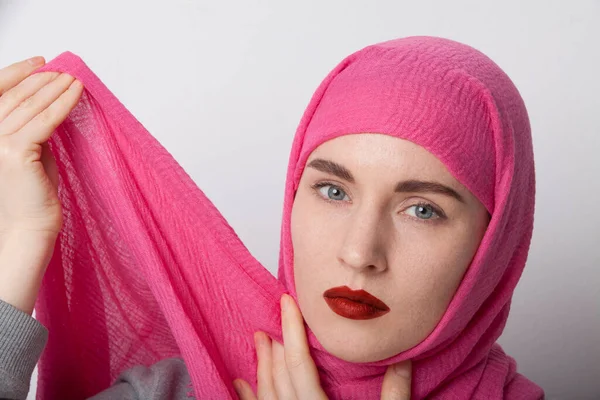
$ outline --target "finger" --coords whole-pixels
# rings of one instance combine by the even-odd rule
[[[28,60],[24,60],[10,65],[0,70],[0,96],[15,86],[38,68],[46,63],[43,57],[35,57]]]
[[[62,74],[44,86],[32,96],[26,99],[17,106],[0,124],[0,131],[4,134],[10,134],[15,132],[20,129],[35,117],[47,108],[64,93],[75,79],[71,76],[67,74]]]
[[[275,398],[275,390],[273,382],[272,369],[272,359],[270,339],[267,335],[262,332],[255,332],[254,337],[255,344],[258,361],[257,374],[257,394],[260,399],[269,398]]]
[[[389,366],[384,377],[382,386],[381,399],[384,400],[409,400],[411,396],[411,386],[412,364],[411,360],[407,360],[402,362]]]
[[[240,379],[236,379],[233,383],[235,389],[238,396],[240,400],[255,400],[257,399],[253,392],[253,391],[249,383],[244,380]]]
[[[302,316],[294,300],[291,296],[284,294],[281,299],[282,315],[282,325],[284,344],[284,355],[287,368],[298,399],[327,399],[320,385],[318,372],[310,354]]]
[[[297,399],[296,393],[286,366],[284,354],[284,347],[279,342],[272,340],[273,370],[273,379],[276,393],[279,400],[293,400]]]
[[[78,81],[74,81],[67,90],[47,108],[35,117],[18,132],[14,134],[17,135],[27,142],[41,144],[47,141],[55,130],[66,118],[78,102],[83,91],[83,85]]]
[[[2,121],[14,110],[27,99],[31,97],[43,87],[60,75],[60,72],[42,72],[27,77],[17,85],[3,94],[0,98],[0,121]]]

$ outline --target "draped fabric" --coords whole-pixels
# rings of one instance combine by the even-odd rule
[[[49,339],[39,365],[38,399],[81,399],[107,388],[121,371],[138,364],[150,365],[166,357],[182,356],[190,372],[190,396],[200,399],[236,398],[231,380],[240,377],[256,385],[256,360],[252,334],[259,329],[282,343],[279,298],[285,292],[297,299],[294,285],[290,217],[294,194],[309,154],[322,143],[338,136],[357,133],[379,133],[410,140],[437,156],[454,176],[484,204],[492,218],[477,251],[443,317],[432,332],[417,346],[387,359],[368,363],[349,363],[327,353],[307,327],[311,355],[317,364],[323,388],[332,399],[379,399],[386,366],[408,358],[413,359],[412,398],[540,399],[544,392],[516,371],[516,361],[504,353],[497,343],[509,313],[511,297],[525,265],[533,227],[535,180],[530,127],[524,103],[513,83],[497,65],[479,51],[458,42],[434,37],[409,37],[368,46],[348,56],[331,71],[316,90],[298,126],[290,154],[284,197],[279,270],[277,279],[253,257],[217,209],[162,145],[143,127],[78,56],[66,51],[37,71],[65,71],[83,82],[85,89],[80,102],[48,141],[59,168],[59,193],[65,219],[35,307],[39,319],[49,330]],[[209,135],[199,125],[187,135]]]

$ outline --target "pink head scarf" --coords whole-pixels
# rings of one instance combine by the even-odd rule
[[[505,326],[513,291],[524,268],[532,232],[535,186],[532,144],[527,112],[518,91],[503,71],[480,51],[454,41],[431,37],[410,37],[369,46],[347,57],[328,75],[316,91],[298,127],[290,155],[285,190],[279,273],[276,280],[247,250],[227,222],[169,153],[151,136],[77,56],[66,51],[38,71],[65,71],[83,82],[86,89],[81,101],[49,141],[59,168],[59,193],[64,210],[64,223],[38,299],[37,316],[50,329],[49,341],[39,365],[38,399],[85,398],[109,386],[119,373],[135,364],[152,364],[165,357],[182,356],[191,375],[191,395],[200,399],[236,398],[231,383],[238,376],[255,385],[256,361],[251,334],[259,329],[282,342],[279,297],[286,291],[295,297],[290,222],[291,204],[308,155],[320,144],[338,136],[356,133],[382,133],[412,141],[430,151],[487,207],[492,219],[475,256],[442,319],[430,335],[415,347],[383,361],[359,364],[347,363],[327,353],[308,328],[308,339],[324,390],[333,399],[375,399],[380,397],[382,379],[388,365],[409,358],[413,360],[412,398],[542,399],[543,390],[516,372],[516,363],[495,342]]]

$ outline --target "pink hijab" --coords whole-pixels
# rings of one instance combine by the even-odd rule
[[[378,399],[387,365],[409,358],[413,360],[412,399],[542,399],[543,390],[516,372],[516,363],[495,342],[506,324],[512,295],[526,262],[533,226],[535,183],[531,136],[527,112],[518,91],[503,71],[485,55],[466,45],[436,37],[409,37],[369,46],[343,59],[318,87],[299,124],[291,150],[285,188],[279,272],[276,280],[249,252],[213,204],[172,157],[130,113],[78,56],[65,51],[38,71],[65,71],[85,83],[82,100],[49,140],[59,168],[59,193],[64,209],[64,223],[36,305],[38,318],[49,330],[49,340],[39,366],[38,399],[80,399],[106,389],[121,371],[138,364],[150,365],[166,357],[183,357],[191,376],[190,395],[200,399],[236,398],[231,381],[238,376],[255,385],[257,364],[251,334],[259,329],[282,342],[279,297],[286,291],[296,298],[293,275],[290,215],[295,192],[308,155],[323,142],[342,135],[366,132],[382,133],[412,141],[434,154],[485,206],[492,217],[484,239],[442,319],[429,336],[413,348],[383,361],[359,364],[347,363],[327,353],[308,328],[308,339],[324,390],[332,399]]]

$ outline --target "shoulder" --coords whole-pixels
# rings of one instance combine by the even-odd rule
[[[191,382],[186,365],[182,359],[177,357],[164,359],[150,366],[137,365],[122,372],[111,387],[95,396],[90,400],[129,399],[142,399],[146,400],[159,399],[188,399],[192,390]]]

